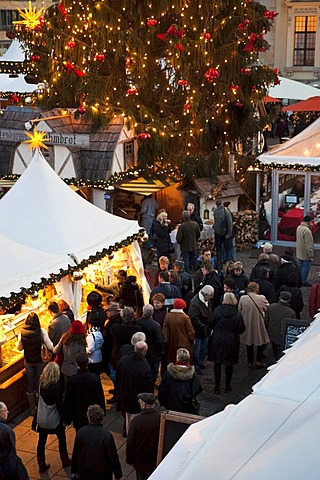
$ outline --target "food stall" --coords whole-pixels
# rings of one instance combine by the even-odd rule
[[[294,245],[296,240],[296,229],[305,215],[310,214],[314,219],[313,232],[316,244],[320,245],[320,119],[318,119],[299,134],[288,141],[259,156],[251,169],[257,173],[257,203],[263,210],[270,228],[265,233],[264,239],[270,239],[275,245]]]
[[[2,366],[0,370],[0,397],[8,404],[11,417],[22,411],[26,404],[26,384],[22,355],[15,347],[17,336],[29,311],[38,312],[42,327],[47,328],[50,319],[47,310],[48,302],[61,298],[66,299],[78,319],[86,313],[86,295],[94,289],[95,283],[109,284],[113,281],[118,270],[123,267],[131,274],[136,275],[144,293],[145,298],[149,298],[149,289],[144,273],[140,250],[137,240],[143,238],[145,232],[136,222],[123,219],[110,214],[91,204],[71,190],[56,174],[37,150],[30,165],[13,187],[0,201],[0,213],[1,217],[0,234],[14,245],[20,245],[19,256],[0,245],[0,257],[7,259],[6,264],[8,274],[0,284],[0,305],[2,312],[0,319],[0,338],[2,357]]]

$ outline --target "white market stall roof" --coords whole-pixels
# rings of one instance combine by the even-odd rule
[[[13,187],[0,201],[0,232],[10,238],[25,245],[48,253],[59,254],[74,254],[80,262],[117,244],[126,240],[130,243],[137,238],[140,228],[138,222],[124,219],[113,215],[102,210],[81,197],[65,184],[49,165],[40,152],[36,151],[31,163]]]
[[[22,62],[26,59],[26,55],[21,44],[18,39],[14,38],[12,42],[6,51],[0,58],[0,63],[4,61],[7,62]]]
[[[296,100],[304,100],[312,96],[318,95],[320,94],[320,90],[316,88],[297,81],[293,80],[283,77],[279,77],[280,81],[280,84],[268,88],[268,95],[281,99],[284,98]]]
[[[27,289],[32,288],[32,283],[40,283],[44,277],[46,279],[50,278],[50,274],[59,274],[60,269],[68,270],[68,265],[75,266],[74,262],[66,255],[57,255],[44,252],[31,248],[16,242],[0,234],[0,263],[3,274],[0,279],[0,297],[4,297],[9,298],[12,293],[21,293],[22,288]]]
[[[320,166],[320,117],[300,133],[288,141],[274,148],[268,152],[260,155],[257,159],[261,164],[266,165],[274,164],[293,166],[297,164],[304,166]],[[276,165],[273,167],[277,169]]]
[[[320,335],[320,314],[313,323],[284,356],[254,388],[254,394],[247,397],[237,405],[229,407],[224,411],[190,426],[186,432],[160,464],[154,473],[150,476],[150,480],[193,480],[197,478],[204,480],[267,480],[271,478],[297,480],[304,478],[315,480],[319,479],[318,448],[320,437],[319,423],[320,419],[320,379],[319,375],[320,359],[319,347]]]

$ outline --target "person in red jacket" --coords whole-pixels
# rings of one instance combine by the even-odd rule
[[[309,301],[309,314],[312,319],[318,312],[320,308],[320,273],[319,275],[319,279],[317,283],[313,285],[310,292]]]

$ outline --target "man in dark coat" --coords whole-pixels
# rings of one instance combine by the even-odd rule
[[[118,302],[111,302],[108,306],[106,312],[107,316],[107,320],[103,331],[104,341],[102,349],[104,371],[108,374],[112,381],[116,380],[115,379],[115,372],[111,365],[111,360],[114,343],[111,331],[112,326],[116,323],[122,323],[122,319],[120,313],[120,308]]]
[[[9,411],[8,410],[7,406],[4,402],[0,402],[0,430],[7,431],[9,434],[12,446],[15,454],[16,450],[16,441],[15,434],[13,430],[10,426],[5,423],[7,420]]]
[[[82,354],[78,353],[76,357],[78,371],[76,375],[72,375],[67,383],[66,388],[63,409],[63,418],[66,425],[73,423],[74,428],[78,431],[82,427],[88,424],[87,412],[89,405],[98,404],[105,412],[105,398],[100,378],[96,374],[90,373],[87,367],[88,365],[88,359],[86,354]]]
[[[126,431],[128,432],[131,420],[134,416],[140,412],[140,408],[137,395],[143,391],[153,393],[154,387],[151,368],[146,359],[146,355],[148,347],[146,343],[142,341],[135,343],[133,354],[125,356],[119,361],[117,369],[117,379],[119,391],[117,399],[117,410],[125,413],[126,421]]]
[[[165,306],[172,308],[175,298],[181,298],[182,294],[176,286],[171,284],[169,280],[169,273],[166,271],[161,271],[159,274],[159,285],[152,289],[150,296],[149,302],[151,305],[153,296],[157,293],[162,293],[165,297]]]
[[[275,289],[273,284],[269,281],[270,269],[264,267],[259,270],[258,277],[255,281],[259,286],[259,294],[265,296],[269,303],[270,304],[276,303],[277,301]]]
[[[222,203],[221,199],[216,199],[216,207],[214,210],[214,234],[216,250],[217,259],[219,268],[221,268],[224,261],[228,261],[233,259],[232,252],[233,242],[232,233],[233,229],[233,225],[231,213],[229,209],[224,207]]]
[[[135,325],[138,329],[140,331],[144,332],[146,336],[146,341],[148,348],[146,358],[150,366],[152,371],[153,381],[155,383],[158,373],[159,364],[161,357],[164,352],[164,337],[160,326],[153,318],[154,309],[152,305],[148,304],[143,307],[143,316],[137,320],[136,319]]]
[[[290,302],[292,296],[290,292],[286,291],[282,291],[279,298],[279,302],[268,306],[266,313],[265,322],[266,326],[272,345],[274,355],[276,362],[281,356],[280,346],[281,342],[281,330],[282,320],[285,318],[296,318],[296,315],[293,309],[289,307]]]
[[[207,353],[208,341],[208,326],[212,313],[212,308],[210,300],[213,298],[214,290],[211,285],[204,285],[200,291],[192,300],[189,307],[189,314],[195,333],[195,341],[193,347],[193,361],[197,374],[202,375],[203,362]]]
[[[183,260],[185,264],[185,271],[189,273],[195,270],[196,266],[198,250],[197,242],[200,237],[200,229],[198,223],[191,220],[188,211],[183,211],[182,215],[182,219],[183,223],[179,226],[177,234],[177,241],[180,245],[181,252]]]
[[[197,214],[195,210],[195,206],[193,203],[189,202],[187,205],[186,210],[189,214],[190,218],[190,220],[195,222],[198,223],[201,232],[203,229],[203,223],[201,217]]]
[[[155,406],[156,398],[152,393],[140,393],[138,396],[140,407],[142,411],[131,422],[126,445],[126,462],[135,467],[137,479],[142,480],[147,480],[156,468],[158,444],[159,439],[160,421],[161,414]]]
[[[297,273],[298,275],[297,287],[301,288],[302,284],[302,281],[299,269],[296,264],[292,261],[292,257],[288,256],[290,255],[283,255],[281,256],[280,261],[280,266],[278,270],[277,271],[275,281],[274,283],[276,292],[282,285],[284,285],[285,284],[287,280],[289,275],[292,273]]]
[[[210,300],[212,308],[212,311],[219,305],[222,291],[221,283],[219,278],[217,274],[214,269],[214,267],[211,261],[204,261],[202,268],[203,278],[200,284],[200,289],[205,285],[211,285],[214,290],[213,298]]]
[[[71,473],[77,476],[79,480],[112,480],[113,476],[117,479],[122,478],[122,471],[117,451],[113,437],[111,433],[103,427],[102,422],[105,414],[102,408],[97,405],[90,405],[87,412],[89,424],[81,428],[77,433],[75,440],[72,457]]]
[[[53,301],[49,304],[48,309],[49,313],[52,318],[49,324],[48,329],[48,333],[49,337],[53,344],[53,347],[57,345],[60,339],[63,334],[69,331],[71,324],[70,319],[65,315],[59,311],[59,307],[57,303]]]

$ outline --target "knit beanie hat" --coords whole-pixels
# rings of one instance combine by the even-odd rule
[[[182,299],[177,299],[174,301],[173,308],[176,309],[182,309],[186,308],[186,302]]]

